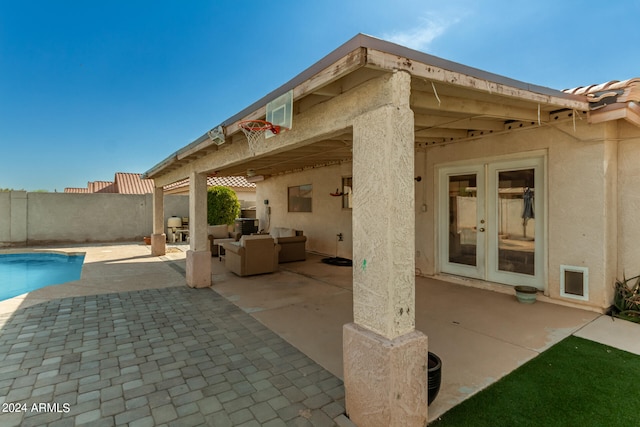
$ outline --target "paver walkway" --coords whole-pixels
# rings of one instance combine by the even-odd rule
[[[25,308],[0,318],[0,426],[75,426],[89,424],[93,427],[118,425],[141,426],[329,426],[344,421],[344,390],[342,382],[253,318],[210,289],[197,290],[180,287],[58,299]]]

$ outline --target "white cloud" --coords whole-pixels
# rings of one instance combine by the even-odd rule
[[[417,50],[426,50],[434,39],[444,34],[449,27],[458,22],[458,19],[451,20],[447,20],[433,16],[429,16],[421,19],[421,23],[419,26],[400,31],[386,33],[382,35],[383,39]]]

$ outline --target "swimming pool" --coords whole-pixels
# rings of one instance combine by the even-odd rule
[[[85,254],[67,254],[44,252],[30,252],[28,253],[16,253],[0,254],[0,301],[10,298],[50,285],[63,283],[80,279]]]

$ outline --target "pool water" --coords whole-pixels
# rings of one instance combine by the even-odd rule
[[[77,255],[70,255],[55,253],[12,253],[10,254],[0,254],[0,301],[20,295],[46,286],[79,280],[81,276],[81,272],[85,254]]]

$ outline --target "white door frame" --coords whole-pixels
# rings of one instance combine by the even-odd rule
[[[479,230],[483,221],[485,221],[485,187],[484,183],[485,179],[485,169],[483,164],[473,164],[475,165],[453,166],[440,169],[438,174],[439,178],[439,210],[438,231],[440,246],[439,250],[440,270],[446,273],[480,279],[484,279],[486,262],[484,257],[485,251],[478,249],[486,246],[484,233],[480,232],[476,233],[476,266],[454,263],[449,261],[449,245],[450,241],[449,236],[450,231],[449,222],[449,190],[445,187],[444,183],[449,183],[449,177],[453,176],[468,175],[475,174],[478,184],[476,194],[477,205],[476,218],[476,226]]]
[[[547,201],[546,192],[546,155],[541,153],[531,153],[527,158],[520,155],[501,158],[478,159],[472,163],[468,162],[463,165],[457,164],[445,164],[436,166],[437,170],[438,208],[436,250],[438,257],[437,269],[439,272],[510,285],[529,285],[544,291],[546,284],[547,249],[546,214]],[[498,200],[498,173],[502,171],[520,170],[535,169],[535,196],[534,201],[535,223],[535,271],[533,275],[504,271],[498,269]],[[466,174],[477,174],[477,231],[476,266],[471,266],[449,262],[449,194],[448,187],[449,177]]]

